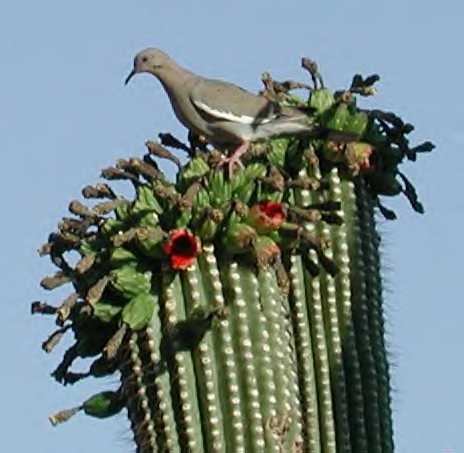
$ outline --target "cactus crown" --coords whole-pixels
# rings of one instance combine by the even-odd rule
[[[74,290],[57,308],[41,301],[32,303],[32,312],[55,315],[59,327],[42,345],[49,353],[68,329],[76,339],[52,374],[59,383],[72,384],[88,376],[99,377],[121,371],[121,388],[96,394],[78,407],[49,417],[53,425],[62,422],[80,410],[95,417],[109,417],[127,406],[138,451],[392,451],[388,365],[385,352],[377,244],[379,240],[372,218],[375,205],[388,220],[396,215],[380,202],[379,196],[405,195],[415,211],[424,212],[412,185],[399,168],[404,159],[416,160],[417,154],[434,148],[429,142],[411,148],[407,136],[414,128],[393,113],[358,108],[357,97],[373,95],[378,76],[354,77],[350,88],[334,93],[324,87],[315,62],[302,60],[312,79],[312,87],[290,81],[277,82],[265,73],[263,95],[279,103],[303,109],[320,127],[320,133],[308,138],[285,137],[254,144],[243,160],[244,168],[229,177],[220,166],[221,153],[191,135],[189,147],[169,134],[160,134],[161,143],[146,142],[148,152],[142,159],[130,158],[102,171],[105,180],[128,180],[136,191],[132,201],[116,194],[106,182],[83,188],[83,197],[98,200],[90,208],[75,200],[68,207],[74,217],[64,217],[39,253],[50,257],[59,272],[42,280],[41,286],[49,290],[70,282]],[[175,182],[168,180],[156,165],[159,158],[171,159],[179,168]],[[78,357],[96,357],[87,373],[71,372],[70,367]],[[291,88],[310,88],[307,101],[290,94]],[[184,166],[168,148],[186,151],[189,157]],[[71,267],[65,254],[76,250],[81,259]]]

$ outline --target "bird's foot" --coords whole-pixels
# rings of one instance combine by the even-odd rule
[[[243,169],[243,164],[240,159],[249,149],[249,142],[244,142],[233,152],[231,156],[225,157],[219,162],[218,167],[221,167],[227,164],[228,168],[228,172],[229,178],[232,178],[235,165]]]

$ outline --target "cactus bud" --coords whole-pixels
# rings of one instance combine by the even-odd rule
[[[144,228],[139,228],[136,233],[136,238],[137,246],[143,254],[149,257],[154,258],[160,258],[163,253],[162,246],[162,242],[165,238],[166,235],[161,228],[146,227]]]
[[[198,228],[198,234],[200,238],[204,241],[211,241],[214,237],[216,235],[219,224],[223,221],[224,216],[221,210],[215,209],[209,209],[207,208],[203,214],[200,222]]]
[[[88,415],[98,418],[106,418],[116,414],[123,408],[123,401],[119,392],[108,391],[104,391],[94,395],[90,398],[85,401],[81,407],[82,410]]]
[[[232,222],[227,228],[222,240],[226,250],[230,253],[239,253],[237,254],[245,253],[250,249],[255,240],[257,236],[256,230],[250,226],[246,224],[238,222]]]

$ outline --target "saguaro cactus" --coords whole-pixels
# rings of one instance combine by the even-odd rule
[[[378,245],[380,241],[373,218],[376,206],[387,219],[395,214],[380,203],[379,195],[405,194],[416,211],[423,211],[411,184],[397,167],[405,158],[415,160],[417,153],[433,149],[429,142],[411,149],[406,136],[413,128],[392,113],[357,108],[356,95],[371,95],[378,76],[355,76],[349,89],[333,93],[323,87],[315,64],[305,59],[302,64],[311,72],[313,83],[307,102],[288,94],[288,90],[301,84],[275,82],[266,74],[264,95],[307,111],[321,128],[313,137],[288,137],[255,144],[243,160],[244,168],[229,176],[220,165],[220,152],[193,138],[189,147],[168,134],[161,134],[161,143],[147,142],[148,155],[121,161],[101,173],[108,180],[128,180],[136,190],[133,201],[117,195],[106,183],[84,187],[83,194],[86,199],[107,199],[88,207],[74,200],[69,208],[74,217],[64,218],[39,253],[49,256],[60,271],[40,283],[48,290],[69,282],[75,291],[57,308],[42,302],[33,302],[32,312],[56,315],[59,327],[42,346],[48,353],[67,330],[72,330],[76,340],[52,375],[62,384],[74,383],[87,376],[99,377],[120,371],[121,387],[95,395],[80,406],[49,417],[56,425],[81,410],[94,417],[109,417],[126,407],[138,452],[231,452],[384,453],[393,451],[389,366],[386,353]],[[180,167],[173,183],[159,171],[155,158],[170,158]],[[87,373],[69,371],[77,357],[96,357]],[[182,149],[190,155],[184,166],[166,147]],[[80,260],[73,267],[65,257],[69,251],[78,251]]]

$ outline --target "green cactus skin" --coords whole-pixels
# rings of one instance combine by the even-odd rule
[[[379,249],[374,210],[377,206],[387,219],[395,215],[381,204],[378,196],[404,193],[416,211],[424,211],[411,184],[397,167],[405,157],[415,161],[416,153],[431,150],[430,142],[411,149],[405,136],[412,128],[395,115],[376,110],[359,112],[353,95],[370,95],[377,76],[354,78],[350,90],[335,95],[317,85],[318,75],[312,73],[315,86],[308,103],[321,127],[329,127],[329,135],[307,139],[285,138],[253,146],[242,170],[229,179],[217,165],[217,151],[185,146],[172,137],[165,138],[167,146],[189,149],[193,156],[178,172],[176,183],[168,182],[151,157],[160,145],[147,142],[150,154],[141,159],[122,160],[101,173],[107,180],[122,179],[132,182],[136,193],[132,202],[116,195],[106,183],[84,188],[84,197],[110,199],[89,208],[76,201],[69,206],[75,218],[65,218],[39,252],[50,257],[60,271],[40,282],[47,290],[71,282],[75,291],[57,308],[35,301],[32,313],[56,314],[59,327],[42,346],[49,353],[68,329],[77,339],[52,375],[62,383],[74,383],[88,376],[101,377],[119,371],[121,386],[115,391],[100,392],[78,407],[50,416],[53,425],[63,422],[81,410],[94,417],[106,418],[126,407],[137,453],[390,453],[394,452],[389,365],[385,340]],[[68,371],[72,362],[78,357],[96,357],[87,374]],[[72,268],[63,255],[72,249],[81,254],[81,260]],[[281,102],[294,105],[297,98],[282,94]],[[160,155],[171,156],[164,148]]]
[[[169,451],[218,452],[393,452],[390,404],[389,376],[382,329],[381,280],[378,267],[377,234],[374,226],[372,205],[361,183],[342,182],[334,170],[330,176],[330,197],[343,202],[339,213],[345,220],[342,226],[327,226],[321,222],[313,227],[333,242],[332,257],[340,270],[334,278],[324,271],[317,277],[310,275],[297,254],[289,256],[290,291],[288,300],[279,287],[274,271],[268,269],[256,271],[255,267],[217,257],[212,246],[207,246],[196,264],[161,289],[160,308],[145,331],[133,335],[130,341],[131,368],[123,372],[123,381],[137,375],[127,406],[139,452]],[[159,363],[159,347],[163,333],[181,320],[185,320],[196,310],[227,310],[224,319],[217,319],[193,351],[177,351],[169,365],[169,381],[165,375],[152,376]]]

